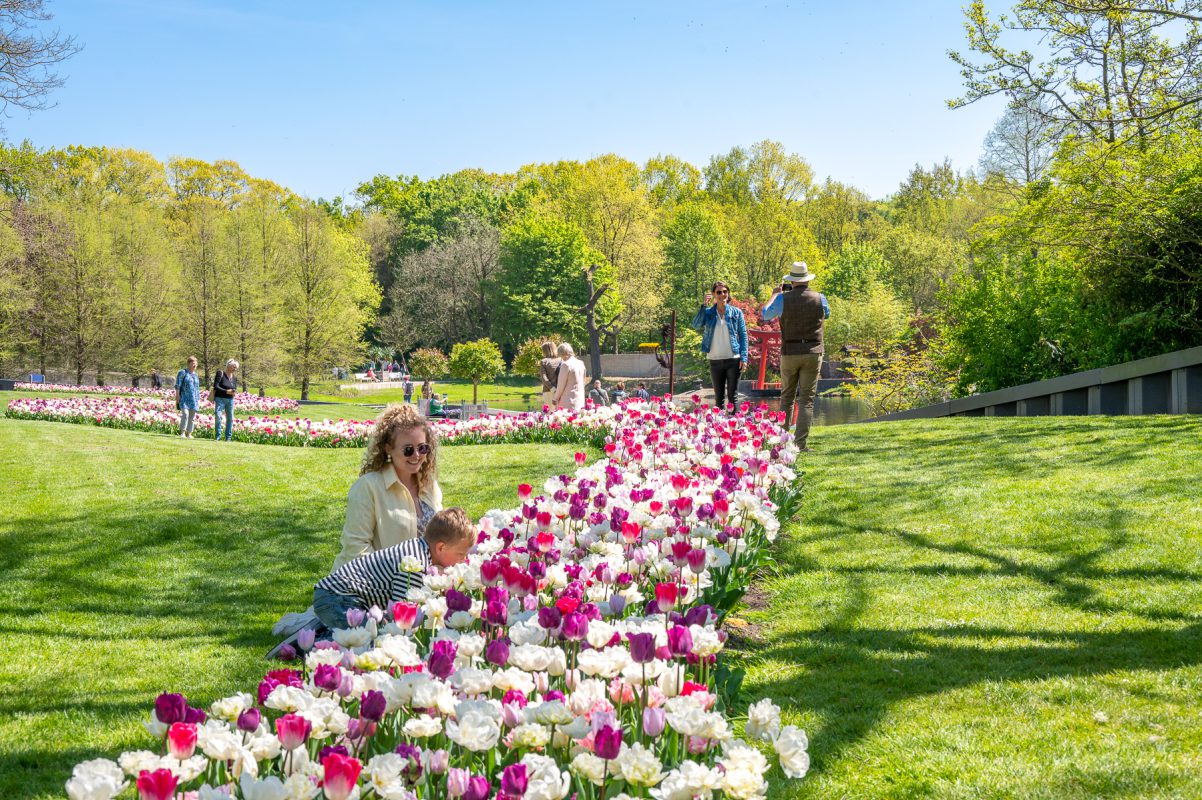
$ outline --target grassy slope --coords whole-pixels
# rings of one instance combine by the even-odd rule
[[[541,388],[536,379],[520,378],[505,378],[497,382],[480,384],[476,389],[479,402],[487,402],[494,407],[524,410],[538,405]],[[379,404],[403,401],[403,390],[398,388],[380,389],[363,389],[347,392],[339,392],[333,383],[314,384],[310,391],[310,400],[355,404]],[[434,390],[439,393],[446,393],[452,403],[471,402],[473,395],[473,387],[470,381],[441,379],[434,382]],[[267,389],[269,395],[299,399],[300,389],[290,386],[278,386]],[[415,397],[420,393],[421,382],[415,381]]]
[[[789,530],[763,597],[745,615],[760,640],[742,647],[750,696],[771,695],[810,733],[815,768],[807,780],[777,789],[777,798],[1202,797],[1202,502],[1202,420],[1174,417],[925,421],[820,429],[806,467],[807,490],[799,522]]]
[[[261,656],[273,643],[269,627],[282,612],[306,608],[314,579],[325,573],[335,554],[347,488],[355,477],[361,452],[227,444],[72,425],[0,419],[0,475],[4,476],[0,515],[0,628],[5,654],[0,666],[0,798],[59,795],[74,763],[151,744],[139,726],[157,692],[176,689],[205,704],[234,690],[252,690],[266,666]],[[474,513],[517,502],[512,488],[523,480],[570,470],[575,446],[448,447],[441,451],[444,496]]]

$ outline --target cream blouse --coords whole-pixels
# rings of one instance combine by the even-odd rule
[[[341,537],[341,550],[334,563],[331,571],[362,555],[418,537],[421,508],[415,508],[410,493],[397,476],[390,463],[380,470],[362,474],[348,492],[346,519]],[[419,501],[428,505],[436,512],[442,509],[442,493],[436,479],[421,492]]]

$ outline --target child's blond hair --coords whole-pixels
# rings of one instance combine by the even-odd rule
[[[423,537],[428,545],[432,546],[439,542],[452,546],[468,540],[474,543],[476,536],[476,528],[463,509],[459,507],[451,507],[438,512],[430,519],[425,528]]]

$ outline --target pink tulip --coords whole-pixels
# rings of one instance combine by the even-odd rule
[[[179,779],[168,769],[159,769],[152,772],[145,770],[141,771],[136,782],[136,787],[141,800],[172,800]]]
[[[197,725],[188,723],[176,722],[171,725],[167,734],[168,745],[171,756],[181,761],[191,758],[194,752],[197,740]]]
[[[394,622],[400,627],[404,629],[410,628],[414,625],[418,608],[416,604],[399,602],[393,604],[391,609]]]
[[[324,773],[322,784],[326,798],[330,800],[346,800],[353,793],[362,768],[361,762],[356,759],[331,752],[322,762]]]
[[[292,750],[304,744],[310,734],[312,727],[310,721],[301,716],[290,713],[276,720],[276,732],[284,750]]]

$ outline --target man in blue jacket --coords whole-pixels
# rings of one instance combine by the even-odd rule
[[[748,353],[748,337],[743,312],[730,303],[730,290],[726,283],[717,280],[705,297],[704,304],[693,319],[692,327],[702,331],[701,351],[708,359],[715,398],[714,405],[719,408],[736,404],[739,375],[747,367]]]

